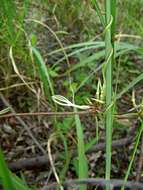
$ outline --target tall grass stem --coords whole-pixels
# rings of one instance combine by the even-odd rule
[[[115,26],[113,26],[113,22],[115,25],[115,20],[114,22],[115,16],[115,12],[114,10],[114,15],[112,15],[113,10],[117,7],[115,7],[115,2],[114,0],[105,0],[105,19],[106,23],[105,34],[105,59],[106,63],[105,68],[105,74],[106,92],[106,107],[111,107],[107,110],[106,115],[105,121],[106,125],[106,169],[105,176],[106,180],[110,180],[111,170],[111,156],[112,152],[111,148],[112,142],[112,132],[113,114],[113,106],[110,106],[112,102],[112,96],[113,92],[112,85],[112,65],[114,61],[114,51],[113,49],[114,45],[114,41],[112,37],[114,36]],[[109,189],[109,186],[106,186],[106,189]],[[114,3],[112,2],[114,1]]]

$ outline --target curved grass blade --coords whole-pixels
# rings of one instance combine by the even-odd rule
[[[67,54],[68,57],[73,56],[77,56],[78,58],[78,54],[84,51],[86,51],[92,49],[97,49],[102,48],[102,49],[96,53],[92,55],[81,61],[75,65],[70,69],[70,72],[80,68],[83,67],[87,66],[88,65],[93,62],[102,58],[104,58],[105,52],[105,50],[103,48],[105,48],[105,43],[103,42],[100,43],[102,44],[99,43],[94,46],[94,45],[89,46],[85,48],[81,48],[77,50],[73,51],[72,52]],[[115,44],[115,50],[116,54],[115,57],[119,57],[118,56],[126,53],[130,51],[135,51],[139,53],[141,53],[139,50],[138,52],[139,48],[140,47],[131,44],[120,42],[121,43],[117,42]],[[58,64],[66,59],[65,58],[64,56],[63,58],[59,59],[56,63]]]
[[[1,148],[0,150],[0,177],[2,180],[2,184],[5,190],[15,190],[14,186],[12,182],[10,173],[4,159],[4,158]]]
[[[106,167],[105,176],[106,180],[110,180],[111,172],[111,168],[112,150],[111,145],[112,147],[112,134],[113,116],[113,106],[110,106],[112,102],[113,91],[112,86],[112,67],[114,60],[114,55],[115,51],[114,46],[114,41],[112,41],[113,34],[111,30],[112,26],[113,23],[111,22],[115,19],[113,16],[111,11],[113,8],[112,0],[106,0],[104,1],[105,7],[105,20],[106,24],[105,31],[105,59],[106,63],[105,64],[105,72],[103,67],[104,74],[103,72],[103,79],[105,79],[106,91],[106,106],[108,109],[106,112],[105,122],[106,128]],[[110,188],[111,187],[107,185],[105,190],[109,190]],[[114,7],[115,9],[117,8],[115,7]]]
[[[29,186],[24,183],[26,182],[23,182],[20,178],[15,175],[11,174],[11,178],[14,186],[16,188],[13,190],[37,190],[35,187],[31,188],[27,187]]]
[[[50,95],[49,88],[51,92],[51,95],[54,95],[54,89],[52,83],[52,82],[49,75],[48,68],[47,68],[43,59],[40,53],[35,47],[31,47],[34,55],[35,55],[36,61],[38,68],[40,76],[44,86],[44,91],[46,96],[50,99],[51,99],[50,96]]]
[[[4,158],[1,148],[0,151],[0,185],[1,183],[4,189],[5,190],[30,190],[34,189],[33,190],[36,188],[33,189],[33,188],[29,188],[28,186],[24,184],[22,180],[18,177],[10,172],[8,168],[4,159]]]
[[[93,5],[94,6],[96,11],[101,23],[102,23],[102,24],[104,28],[106,24],[105,23],[105,18],[103,16],[98,3],[97,0],[91,0]]]
[[[115,99],[115,100],[120,99],[123,94],[124,94],[134,86],[139,82],[142,80],[143,80],[143,74],[142,72],[139,76],[134,79],[132,79],[134,80],[130,82],[122,91],[118,94],[117,95]]]
[[[104,42],[98,41],[88,41],[90,42],[86,42],[78,43],[67,46],[62,49],[62,48],[57,49],[45,55],[52,55],[63,51],[63,49],[65,50],[73,49],[76,48],[74,49],[80,48],[87,47],[87,48],[91,46],[95,46],[102,45],[103,46],[104,45],[105,47]]]
[[[136,140],[133,151],[129,165],[124,179],[125,184],[127,181],[132,167],[134,159],[135,159],[135,154],[136,156],[138,146],[140,141],[141,136],[143,132],[143,122],[142,122],[138,133],[136,137]],[[120,189],[123,190],[124,190],[124,186]]]
[[[78,143],[77,144],[78,148],[77,146],[78,150],[78,175],[79,179],[87,178],[88,176],[88,163],[86,158],[85,151],[84,139],[83,130],[81,125],[81,121],[80,120],[79,115],[76,114],[75,117],[76,128],[77,136]],[[86,190],[86,186],[80,186],[80,190]],[[78,109],[74,108],[74,111],[77,112],[77,110]]]
[[[6,28],[8,35],[8,41],[10,44],[14,44],[15,40],[14,35],[15,37],[16,32],[15,34],[15,27],[13,22],[16,16],[16,10],[15,1],[11,0],[1,0],[1,3],[0,10],[2,14],[6,27]]]

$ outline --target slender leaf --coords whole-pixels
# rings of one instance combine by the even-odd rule
[[[1,148],[0,150],[0,177],[2,180],[2,184],[5,190],[15,190],[14,186],[12,182],[10,173],[4,159],[4,158]]]
[[[75,115],[76,130],[77,134],[77,138],[78,142],[77,146],[78,150],[78,171],[79,179],[87,178],[88,176],[88,165],[85,153],[84,140],[83,130],[81,124],[80,120],[79,115]],[[81,190],[85,190],[86,188],[85,186],[81,186],[80,189]],[[77,112],[77,110],[78,109],[74,108],[74,111]]]
[[[54,95],[54,90],[51,79],[50,78],[48,68],[45,64],[45,63],[40,53],[35,47],[31,47],[33,52],[35,56],[37,61],[36,61],[38,68],[40,76],[44,86],[45,94],[49,99],[50,97],[50,95],[49,88],[51,92],[51,95]]]

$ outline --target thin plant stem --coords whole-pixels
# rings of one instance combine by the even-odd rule
[[[114,20],[114,19],[111,14],[112,14],[112,1],[110,0],[105,0],[105,19],[106,23],[105,34],[105,59],[106,63],[105,70],[105,74],[106,92],[106,105],[107,107],[110,106],[111,107],[107,110],[106,115],[105,121],[106,125],[106,169],[105,176],[106,180],[110,180],[111,166],[111,156],[112,136],[112,132],[113,114],[113,106],[111,106],[112,100],[112,70],[113,56],[114,50],[113,52],[112,35],[112,20]],[[109,189],[109,186],[106,186],[106,189]]]
[[[129,165],[124,179],[124,183],[126,183],[128,179],[130,173],[133,163],[137,150],[140,140],[141,136],[143,132],[143,122],[142,122],[138,133],[136,139],[136,140],[133,151]],[[124,186],[122,186],[121,190],[124,190]]]
[[[102,23],[103,27],[105,27],[105,20],[103,15],[102,14],[101,10],[97,1],[98,0],[92,0],[92,3],[95,8],[96,11],[101,23]]]

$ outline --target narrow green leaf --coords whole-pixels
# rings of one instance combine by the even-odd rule
[[[48,68],[45,64],[45,63],[40,53],[35,47],[31,47],[37,61],[36,61],[38,68],[40,76],[44,86],[45,95],[49,98],[50,98],[50,95],[49,88],[51,92],[51,95],[54,95],[54,90],[51,79],[50,78]]]
[[[88,164],[87,159],[85,154],[84,139],[83,131],[80,120],[79,115],[75,115],[76,130],[77,134],[78,144],[77,143],[78,153],[78,171],[79,179],[87,178],[88,176]],[[86,188],[86,186],[80,186],[80,190],[85,190]],[[78,109],[74,108],[74,111],[77,112],[77,110]]]
[[[0,9],[2,12],[3,19],[6,24],[7,31],[9,35],[9,41],[12,43],[14,43],[15,30],[14,21],[16,14],[16,10],[15,1],[11,0],[1,0],[1,4]]]
[[[13,184],[15,188],[14,190],[36,190],[36,188],[30,188],[26,185],[25,184],[20,178],[15,175],[11,175],[11,177]]]
[[[129,176],[133,163],[133,162],[135,158],[135,154],[136,156],[138,146],[140,141],[141,136],[143,132],[143,122],[142,122],[137,135],[136,138],[136,139],[133,151],[129,165],[124,179],[124,182],[127,182]],[[122,186],[121,190],[124,190],[124,186]]]
[[[142,72],[139,76],[134,79],[132,79],[134,80],[130,82],[122,91],[118,94],[117,95],[115,99],[115,100],[120,99],[123,94],[124,94],[134,86],[139,82],[142,80],[143,80],[143,74]]]
[[[15,189],[12,182],[10,173],[4,159],[4,158],[1,148],[0,150],[0,177],[2,180],[2,184],[5,190],[15,190]]]
[[[112,31],[113,20],[115,19],[112,14],[113,4],[112,0],[106,0],[104,1],[105,5],[105,18],[106,22],[105,33],[105,62],[106,60],[105,66],[103,69],[103,79],[105,80],[106,88],[106,106],[108,109],[106,112],[105,122],[106,128],[106,169],[105,176],[106,180],[110,180],[111,171],[111,167],[112,149],[111,150],[112,142],[112,134],[113,116],[113,107],[111,106],[113,93],[112,84],[112,66],[114,62],[114,52],[115,54],[114,47],[114,37],[113,39],[114,33],[113,34]],[[106,189],[107,190],[111,189],[110,188],[107,184]],[[104,70],[105,67],[105,72]],[[114,8],[116,8],[115,6]],[[111,21],[112,19],[112,23]]]
[[[102,24],[104,28],[105,26],[105,19],[102,13],[98,3],[97,0],[91,0],[93,5],[94,6],[98,16],[99,16],[100,21]]]

